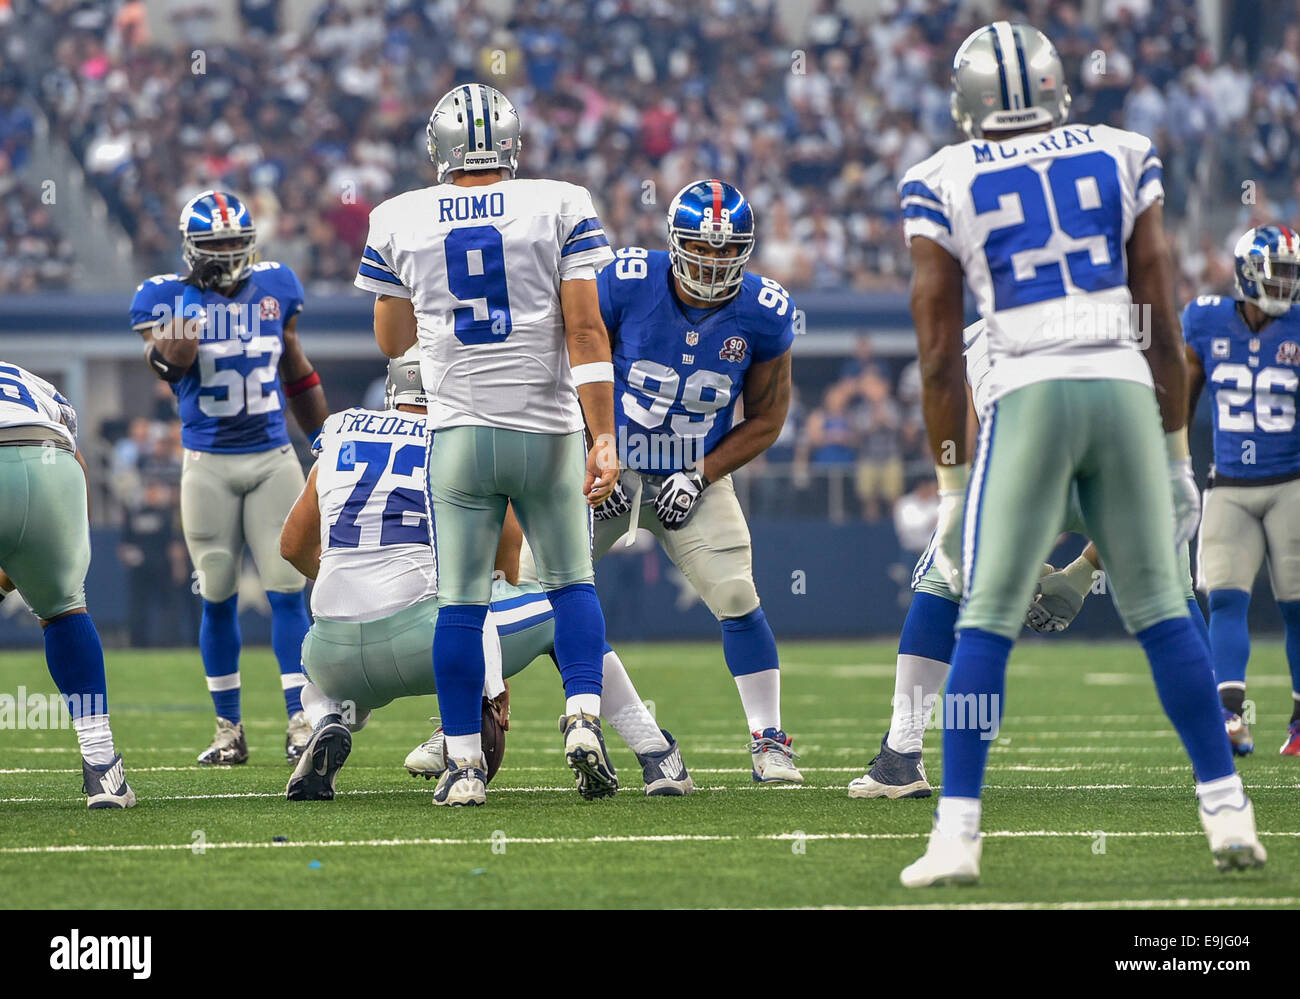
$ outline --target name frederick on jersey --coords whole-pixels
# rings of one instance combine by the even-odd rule
[[[338,430],[339,434],[360,433],[388,436],[409,436],[423,438],[426,434],[426,422],[424,418],[412,419],[369,412],[343,413]]]

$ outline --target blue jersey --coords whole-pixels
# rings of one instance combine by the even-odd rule
[[[791,348],[795,307],[788,293],[776,281],[746,272],[739,294],[711,311],[685,309],[673,291],[670,259],[666,252],[627,246],[617,252],[615,262],[601,270],[597,280],[602,316],[613,340],[614,388],[620,460],[625,468],[661,476],[696,466],[732,428],[735,406],[751,363],[774,360]]]
[[[207,317],[195,362],[180,380],[170,384],[179,401],[183,447],[196,451],[226,453],[260,452],[289,443],[284,415],[285,401],[278,368],[283,351],[283,326],[303,308],[304,290],[291,268],[269,261],[255,264],[236,294],[231,299],[211,289],[200,293]],[[179,275],[170,274],[151,277],[137,288],[130,310],[132,328],[139,331],[181,314],[184,286]]]
[[[1183,316],[1184,337],[1200,359],[1206,378],[1206,391],[1211,396],[1214,431],[1214,480],[1220,483],[1246,479],[1258,483],[1300,476],[1300,438],[1296,426],[1297,395],[1300,390],[1300,307],[1294,307],[1255,333],[1245,323],[1233,299],[1202,295],[1185,309]]]

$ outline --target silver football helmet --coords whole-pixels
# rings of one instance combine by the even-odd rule
[[[457,170],[482,170],[509,169],[512,176],[516,173],[521,142],[519,117],[512,104],[496,88],[477,83],[458,86],[443,96],[437,103],[426,127],[428,153],[437,170],[437,181],[442,184],[450,173]]]
[[[420,366],[420,352],[418,343],[398,358],[391,359],[388,364],[384,401],[385,409],[390,410],[394,409],[400,404],[427,406],[428,398],[423,387]]]
[[[969,138],[984,137],[987,132],[1012,131],[1064,124],[1071,99],[1065,82],[1063,66],[1055,47],[1043,33],[1026,24],[998,21],[975,30],[959,47],[953,62],[951,110],[954,121]]]

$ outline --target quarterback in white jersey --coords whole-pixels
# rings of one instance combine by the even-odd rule
[[[608,498],[619,478],[614,433],[613,366],[596,287],[596,270],[614,258],[587,191],[555,181],[516,179],[521,140],[518,113],[500,92],[481,83],[454,88],[437,103],[427,126],[428,152],[437,169],[437,186],[396,196],[375,209],[355,284],[376,294],[374,334],[385,355],[396,358],[418,342],[425,386],[430,395],[429,504],[434,521],[440,612],[434,660],[449,755],[455,764],[443,777],[434,800],[448,804],[484,803],[477,695],[483,679],[481,632],[491,595],[492,555],[510,502],[537,555],[539,579],[555,612],[556,652],[565,688],[565,755],[581,786],[613,794],[618,786],[599,728],[604,619],[595,593],[590,541],[590,509]]]
[[[1148,139],[1105,127],[1065,124],[1070,102],[1061,61],[1049,39],[1028,25],[999,21],[971,33],[953,59],[953,116],[970,139],[947,147],[906,174],[899,189],[913,267],[911,302],[923,377],[922,400],[942,498],[934,558],[952,592],[964,594],[947,692],[964,717],[944,718],[944,786],[928,848],[900,877],[910,887],[979,879],[981,794],[988,749],[1000,721],[1007,661],[1046,559],[1077,494],[1084,526],[1101,553],[1122,619],[1143,645],[1163,704],[1192,761],[1203,824],[1219,869],[1258,865],[1266,858],[1221,726],[1207,647],[1188,617],[1172,541],[1184,544],[1195,530],[1200,508],[1186,443],[1186,369],[1173,299],[1173,270],[1162,228],[1162,167]],[[970,284],[987,325],[989,394],[973,470],[966,459],[967,396],[961,357],[964,284]]]

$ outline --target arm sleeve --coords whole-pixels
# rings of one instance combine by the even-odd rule
[[[557,233],[560,243],[560,259],[559,270],[561,279],[573,279],[583,276],[577,272],[584,268],[601,269],[614,259],[608,238],[595,210],[590,193],[583,187],[570,184],[561,201]]]
[[[955,258],[961,259],[953,239],[950,216],[942,181],[942,155],[938,154],[908,170],[900,184],[899,191],[905,239],[909,246],[913,237],[921,236],[936,242]]]
[[[378,294],[409,299],[413,295],[397,274],[395,254],[392,245],[392,235],[377,216],[377,209],[370,215],[370,229],[354,283],[356,287]]]

